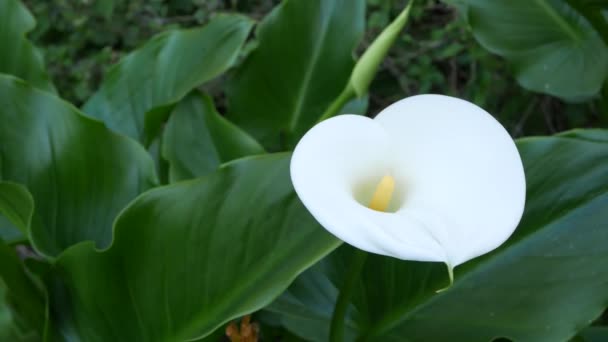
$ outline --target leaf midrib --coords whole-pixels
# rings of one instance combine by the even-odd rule
[[[573,27],[563,18],[556,11],[550,4],[548,4],[546,0],[534,0],[534,2],[556,25],[562,29],[562,31],[574,41],[579,43],[582,39]]]

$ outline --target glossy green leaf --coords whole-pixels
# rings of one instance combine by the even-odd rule
[[[580,2],[586,6],[587,6],[598,9],[608,9],[608,1],[606,0],[580,0]]]
[[[595,2],[596,1],[574,0],[564,0],[568,5],[582,15],[596,31],[601,37],[605,44],[608,44],[608,22],[605,16],[606,14],[602,12],[602,5],[604,8],[608,8],[608,1],[602,0],[605,3],[603,5]]]
[[[120,210],[137,195],[156,183],[152,160],[141,145],[125,137],[112,133],[100,123],[84,116],[74,107],[51,94],[37,90],[17,79],[7,76],[0,76],[0,180],[15,182],[25,185],[34,198],[35,212],[29,229],[32,243],[40,253],[53,257],[73,244],[86,240],[93,240],[101,247],[107,246],[111,240],[112,223]]]
[[[24,241],[26,239],[24,234],[7,218],[0,213],[0,238],[7,242],[8,244],[12,244],[18,242]]]
[[[36,21],[24,5],[18,0],[2,0],[0,3],[0,40],[2,44],[0,51],[0,73],[2,73],[14,75],[27,81],[34,86],[47,91],[54,91],[54,88],[46,72],[42,54],[32,44],[26,37],[26,34],[36,26]]]
[[[524,216],[514,235],[496,251],[456,268],[455,283],[444,292],[435,293],[446,286],[448,280],[444,264],[409,262],[376,255],[369,255],[347,312],[347,340],[352,341],[358,336],[367,341],[490,341],[501,336],[516,341],[566,341],[600,315],[608,302],[608,271],[605,266],[608,261],[608,226],[608,131],[593,131],[588,135],[581,130],[554,137],[525,138],[517,142],[523,159],[528,186],[527,204]],[[298,278],[282,297],[270,306],[269,310],[279,315],[284,325],[300,335],[318,341],[326,341],[335,301],[353,252],[353,247],[344,246]]]
[[[154,129],[147,133],[144,127],[147,113],[156,110],[166,113],[177,102],[195,88],[219,75],[232,65],[252,26],[252,20],[238,15],[220,15],[211,20],[205,27],[190,29],[168,31],[153,38],[143,46],[124,58],[108,72],[100,89],[83,107],[84,112],[103,121],[111,129],[147,143],[154,138]],[[153,116],[159,116],[157,111]]]
[[[581,140],[587,140],[593,142],[604,143],[608,143],[608,136],[605,129],[575,129],[568,131],[564,137],[580,139]]]
[[[33,211],[33,199],[30,193],[21,185],[9,182],[0,182],[0,213],[5,217],[18,229],[24,234],[27,234],[27,230],[30,224],[31,218]]]
[[[208,96],[195,91],[177,105],[165,127],[162,143],[163,156],[170,164],[169,177],[172,182],[185,179],[189,179],[208,174],[216,170],[220,164],[245,156],[264,153],[263,149],[254,139],[224,118],[216,111],[212,99]]]
[[[15,318],[7,302],[6,293],[7,290],[5,285],[0,278],[0,341],[21,342],[36,342],[40,341],[40,336],[36,331],[29,329],[24,330],[24,327],[19,327]]]
[[[21,337],[18,340],[37,337],[38,341],[44,334],[46,322],[46,299],[42,290],[36,285],[31,277],[26,272],[23,264],[13,249],[7,245],[4,241],[0,240],[0,279],[2,290],[0,293],[4,299],[0,301],[0,305],[6,305],[7,324],[12,328],[8,334]]]
[[[33,212],[33,199],[28,191],[22,186],[18,184],[9,182],[0,182],[0,238],[9,243],[17,241],[24,240],[31,220],[31,216]]]
[[[587,328],[580,332],[578,338],[573,339],[573,342],[603,342],[608,341],[608,327],[604,326],[596,326]]]
[[[72,247],[58,258],[56,273],[64,280],[63,291],[55,289],[52,306],[59,310],[54,313],[55,323],[66,334],[77,333],[82,341],[177,341],[206,336],[229,320],[254,311],[266,305],[283,291],[297,275],[336,247],[340,242],[319,226],[305,209],[294,192],[289,176],[290,155],[286,153],[251,157],[229,163],[207,176],[151,190],[138,198],[119,217],[115,225],[115,241],[109,249],[99,253],[89,242]],[[59,298],[63,293],[69,301]]]
[[[258,46],[237,70],[228,87],[229,118],[239,125],[272,150],[277,150],[291,144],[318,120],[324,111],[340,93],[348,81],[353,65],[353,51],[363,33],[365,0],[286,0],[264,19],[257,29]]]
[[[588,21],[580,14],[567,5],[565,0],[518,0],[506,1],[464,0],[468,6],[468,20],[478,41],[486,48],[492,52],[502,56],[512,62],[517,80],[525,88],[570,100],[580,100],[596,95],[608,76],[608,48]]]
[[[14,338],[15,332],[15,328],[13,319],[10,308],[6,302],[6,288],[4,284],[0,278],[0,340],[17,340]]]

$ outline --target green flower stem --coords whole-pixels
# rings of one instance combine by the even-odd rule
[[[367,92],[371,83],[377,72],[381,63],[385,58],[397,38],[407,23],[414,0],[411,0],[398,17],[394,19],[372,43],[357,62],[354,67],[349,80],[346,86],[340,95],[334,101],[320,118],[319,122],[337,115],[347,102],[356,97],[363,97]]]
[[[332,103],[320,118],[317,122],[320,122],[337,115],[347,102],[355,97],[356,95],[354,90],[349,83],[342,92]]]
[[[357,249],[354,254],[345,281],[342,285],[334,310],[331,323],[330,334],[330,342],[344,342],[344,328],[346,312],[356,283],[359,278],[367,257],[367,252]]]

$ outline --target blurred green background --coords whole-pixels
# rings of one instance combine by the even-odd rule
[[[495,115],[507,128],[514,137],[550,134],[576,127],[607,127],[608,115],[599,99],[579,104],[569,104],[552,97],[527,91],[518,85],[504,60],[489,53],[476,42],[462,17],[456,8],[438,0],[419,0],[415,5],[410,22],[384,63],[371,88],[369,115],[373,114],[398,99],[420,93],[438,93],[461,97],[473,101]],[[169,27],[186,27],[200,25],[219,12],[239,12],[259,20],[277,4],[280,0],[134,0],[126,1],[104,0],[24,0],[38,21],[36,29],[30,35],[35,44],[43,49],[50,74],[62,97],[80,106],[98,87],[107,68],[155,34]],[[367,32],[357,52],[362,52],[373,39],[405,6],[406,0],[368,0]],[[221,110],[223,106],[221,78],[205,89],[213,94]]]

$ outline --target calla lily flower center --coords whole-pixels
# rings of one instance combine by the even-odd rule
[[[323,227],[340,239],[362,250],[406,260],[445,262],[451,268],[494,249],[508,239],[521,219],[525,202],[525,177],[522,162],[515,144],[507,132],[490,114],[470,102],[442,95],[420,95],[404,99],[386,108],[373,119],[356,115],[341,115],[322,121],[307,132],[295,148],[291,163],[291,176],[294,187],[301,201]]]
[[[395,180],[391,175],[387,175],[382,178],[376,189],[370,202],[369,207],[374,210],[383,212],[387,210],[389,206],[391,200],[395,189]]]

